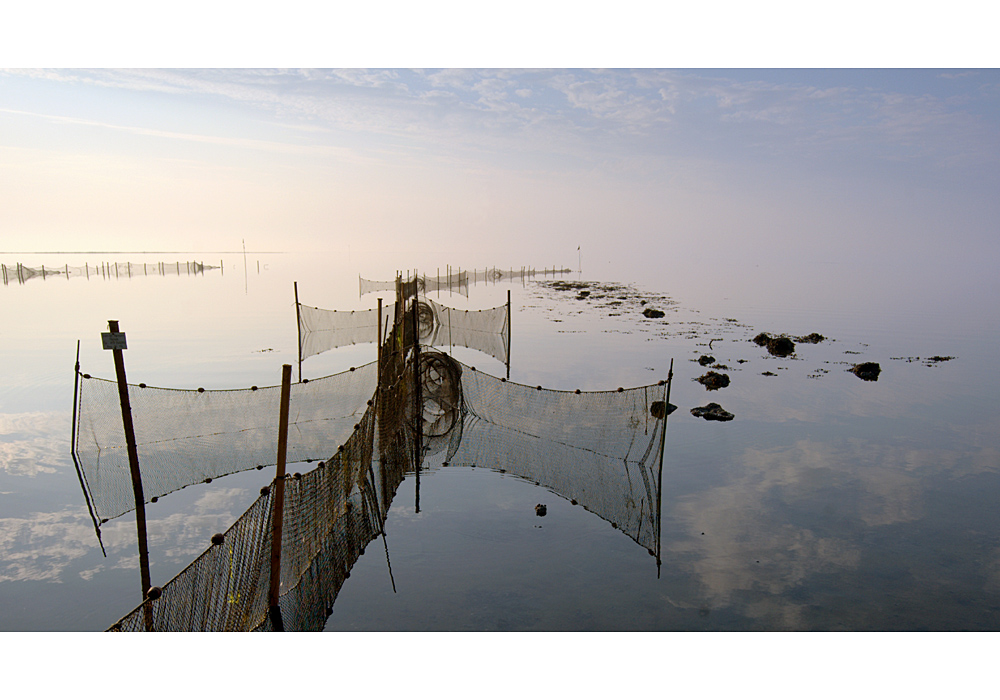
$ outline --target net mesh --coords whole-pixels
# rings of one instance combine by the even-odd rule
[[[230,390],[187,390],[158,388],[130,384],[128,388],[145,498],[160,497],[189,485],[276,462],[280,395],[280,386]],[[76,431],[76,450],[97,516],[103,521],[133,510],[135,505],[117,382],[81,375]],[[335,447],[350,435],[375,391],[378,365],[374,362],[355,369],[292,386],[287,455],[290,462],[323,459]]]
[[[207,265],[201,262],[187,261],[187,262],[123,263],[101,263],[97,265],[71,266],[67,265],[31,267],[16,263],[11,266],[4,264],[0,265],[0,270],[4,284],[15,282],[24,283],[31,279],[47,280],[53,278],[71,279],[76,278],[126,279],[147,276],[191,275],[204,274],[205,270],[218,269],[219,266]]]
[[[471,348],[492,356],[505,364],[509,361],[509,309],[506,305],[484,310],[464,310],[454,309],[428,298],[418,301],[418,324],[421,344],[442,348],[456,346]],[[378,326],[378,309],[359,311],[326,310],[299,304],[300,361],[334,348],[358,343],[377,342]],[[394,307],[387,305],[382,308],[382,329],[388,328],[394,317]]]
[[[460,270],[449,274],[430,277],[423,275],[410,276],[403,283],[403,296],[408,298],[418,293],[427,294],[433,292],[447,291],[467,296],[469,285],[519,281],[523,282],[536,276],[561,275],[571,273],[570,269],[553,267],[540,270],[534,268],[508,269],[491,268],[468,270]],[[359,276],[359,296],[380,291],[396,291],[397,281],[377,281],[364,279]]]
[[[401,481],[432,454],[443,464],[484,467],[512,474],[544,486],[599,515],[657,556],[659,551],[658,478],[666,420],[665,383],[608,392],[567,392],[524,386],[482,373],[440,352],[412,346],[418,319],[395,305],[394,324],[382,349],[378,385],[346,440],[309,473],[286,475],[278,605],[285,630],[321,630],[354,563],[373,539],[385,532],[385,519]],[[269,630],[268,590],[275,490],[273,482],[231,528],[186,569],[162,587],[162,596],[142,603],[113,626],[112,631]],[[329,383],[327,399],[335,399],[334,384]],[[292,413],[302,396],[292,393]]]

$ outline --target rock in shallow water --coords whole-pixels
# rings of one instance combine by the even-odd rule
[[[863,380],[868,381],[877,381],[881,370],[879,364],[875,362],[865,362],[853,366],[850,371]]]
[[[718,403],[710,403],[705,406],[691,409],[691,414],[697,417],[702,417],[708,420],[728,421],[734,418],[733,414],[724,410]]]

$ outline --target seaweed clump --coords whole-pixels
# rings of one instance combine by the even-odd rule
[[[865,362],[853,366],[850,371],[862,380],[869,381],[877,381],[881,370],[880,365],[875,362]]]
[[[753,340],[757,345],[766,347],[770,354],[779,357],[786,357],[795,352],[795,345],[792,339],[784,335],[778,336],[772,336],[762,332],[756,336]]]
[[[715,390],[729,386],[730,382],[730,378],[725,374],[710,371],[695,380],[704,385],[709,390]]]

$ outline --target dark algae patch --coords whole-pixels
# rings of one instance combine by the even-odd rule
[[[753,339],[753,342],[760,346],[765,347],[772,356],[785,357],[795,352],[795,344],[792,339],[784,335],[778,336],[773,336],[762,332]]]

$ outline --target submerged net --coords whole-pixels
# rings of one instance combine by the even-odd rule
[[[135,277],[204,274],[205,270],[218,269],[219,266],[206,265],[201,262],[188,261],[183,263],[179,262],[133,263],[101,263],[97,265],[72,266],[66,265],[54,267],[50,266],[30,267],[17,263],[12,266],[0,265],[0,270],[4,284],[15,282],[24,283],[30,279],[38,279],[45,280],[55,278],[68,279],[72,278],[101,279],[129,279]]]
[[[457,346],[478,350],[497,359],[505,364],[509,363],[509,309],[507,305],[485,310],[459,310],[438,303],[428,298],[418,301],[418,319],[421,344],[441,348]],[[358,343],[377,342],[378,326],[378,310],[352,311],[326,310],[299,304],[300,361],[334,348]],[[387,305],[382,308],[382,328],[386,330],[393,320],[394,306]]]
[[[280,386],[227,390],[188,390],[156,388],[130,384],[128,388],[145,498],[159,497],[196,483],[276,462],[280,393]],[[135,508],[117,382],[81,375],[76,430],[76,451],[97,516],[101,521],[117,517]],[[377,363],[373,362],[353,370],[292,385],[287,454],[290,462],[322,459],[351,434],[374,392],[377,380]]]

